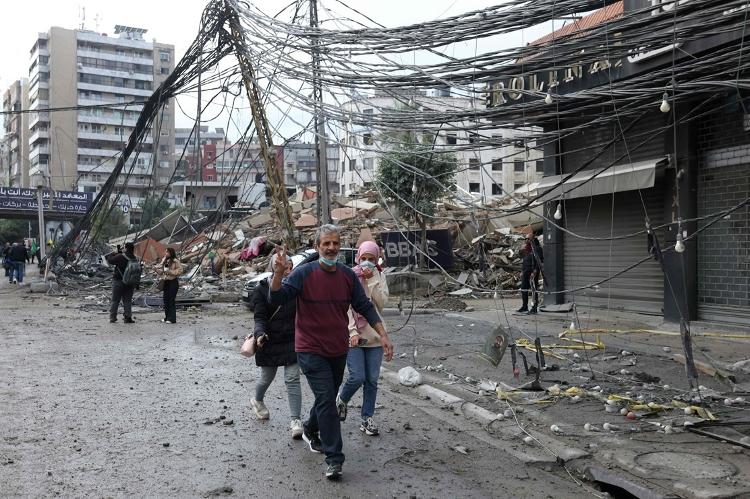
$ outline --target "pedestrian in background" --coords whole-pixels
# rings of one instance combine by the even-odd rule
[[[360,430],[370,436],[378,435],[379,431],[373,419],[376,403],[378,381],[383,355],[383,350],[378,333],[369,325],[366,318],[349,307],[349,351],[347,357],[348,377],[341,389],[336,402],[339,416],[342,421],[346,420],[347,404],[361,386],[363,397]],[[359,247],[356,258],[357,265],[353,268],[367,296],[371,300],[380,316],[388,298],[388,290],[386,280],[378,266],[380,251],[378,245],[372,241],[363,241]]]
[[[11,283],[12,281],[12,263],[10,259],[10,252],[11,246],[9,242],[6,242],[3,246],[0,255],[2,258],[3,265],[5,270],[5,276],[10,278]]]
[[[341,245],[339,229],[335,225],[325,224],[318,229],[315,239],[315,248],[319,255],[319,260],[299,265],[286,279],[281,280],[286,271],[285,252],[279,247],[270,287],[270,303],[278,305],[297,299],[297,312],[295,334],[295,347],[300,367],[306,378],[315,398],[308,420],[303,425],[303,438],[308,444],[312,452],[325,452],[327,466],[325,477],[334,481],[341,478],[344,459],[340,422],[336,405],[336,396],[342,381],[348,350],[348,311],[350,306],[357,312],[364,316],[380,337],[385,359],[390,362],[393,354],[393,347],[374,306],[365,293],[355,273],[348,267],[337,261]]]
[[[207,257],[208,257],[210,265],[211,276],[217,276],[217,271],[216,273],[215,265],[216,251],[212,248],[208,253]]]
[[[541,273],[543,261],[543,252],[541,246],[533,233],[528,234],[526,243],[523,248],[521,292],[522,302],[522,306],[516,311],[520,313],[536,314],[538,310],[539,298],[538,288],[539,284],[539,277]],[[531,309],[528,308],[528,300],[530,291],[533,293]]]
[[[254,308],[254,334],[257,344],[255,359],[256,365],[261,369],[261,376],[256,384],[255,397],[251,401],[251,406],[259,420],[269,419],[269,411],[264,402],[264,395],[275,377],[278,367],[284,367],[284,377],[290,414],[290,425],[292,438],[301,439],[303,431],[301,420],[301,396],[300,371],[294,346],[295,334],[296,302],[291,300],[281,305],[272,305],[268,303],[269,281],[265,280],[258,284],[253,294]],[[287,277],[292,271],[292,259],[286,256],[286,268],[282,277]],[[274,253],[271,260],[272,267],[280,256]]]
[[[124,244],[124,254],[122,248],[118,245],[116,251],[105,255],[107,263],[114,266],[112,285],[112,294],[110,310],[110,323],[116,323],[119,304],[122,301],[124,323],[133,323],[135,322],[132,316],[132,300],[135,286],[122,281],[124,276],[129,262],[137,261],[134,251],[134,245],[131,241]]]
[[[28,258],[28,253],[23,242],[20,243],[16,242],[10,247],[9,254],[9,258],[11,266],[11,274],[9,279],[11,283],[22,284],[24,276],[25,265]]]
[[[183,270],[180,262],[176,257],[175,249],[167,246],[162,260],[156,270],[160,274],[163,281],[163,303],[165,315],[161,322],[176,324],[176,301],[179,285],[178,279]]]
[[[31,263],[34,263],[34,259],[36,258],[38,263],[41,263],[40,258],[39,246],[36,239],[33,239],[31,245]]]

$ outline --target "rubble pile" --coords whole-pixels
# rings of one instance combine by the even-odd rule
[[[135,253],[144,263],[143,292],[154,293],[157,279],[154,267],[161,259],[167,246],[175,249],[185,269],[180,293],[196,296],[206,296],[223,301],[237,301],[238,295],[249,280],[269,270],[270,255],[274,247],[283,243],[283,233],[271,206],[246,214],[229,213],[219,222],[205,218],[190,222],[178,210],[168,215],[152,228],[111,240],[108,245],[99,245],[52,269],[61,284],[86,291],[109,288],[110,271],[102,256],[128,241],[136,241]],[[429,228],[449,230],[453,244],[453,268],[446,269],[449,275],[433,276],[424,295],[428,295],[440,306],[441,299],[452,309],[462,309],[465,304],[459,306],[456,299],[447,300],[445,295],[473,296],[501,289],[517,289],[520,281],[521,256],[524,234],[498,222],[493,211],[471,210],[447,203],[438,206],[437,220],[449,220]],[[333,220],[341,229],[342,247],[356,248],[362,240],[379,238],[382,232],[403,230],[403,223],[395,221],[390,210],[381,207],[376,192],[367,192],[357,199],[337,198],[333,200],[331,214]],[[298,233],[299,250],[311,248],[317,226],[314,192],[307,188],[289,200]],[[416,270],[411,266],[404,268],[385,268],[386,273],[410,272]]]

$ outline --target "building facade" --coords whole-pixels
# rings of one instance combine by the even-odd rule
[[[563,68],[549,77],[558,83],[555,93],[562,95],[646,80],[658,91],[647,111],[637,116],[620,116],[616,124],[591,125],[603,116],[592,111],[545,124],[545,132],[567,131],[562,139],[545,144],[544,164],[545,176],[537,188],[546,201],[544,280],[549,301],[661,315],[668,321],[703,320],[750,324],[750,210],[746,201],[750,198],[750,95],[738,88],[710,89],[711,108],[702,108],[707,95],[694,91],[659,107],[662,84],[670,88],[675,74],[677,87],[694,83],[680,65],[715,59],[717,54],[730,54],[742,44],[742,29],[715,34],[708,30],[702,37],[680,42],[680,52],[674,56],[671,49],[654,48],[612,61],[597,61],[580,72]],[[611,5],[578,21],[587,29],[605,21],[614,22],[622,16],[653,16],[665,14],[671,21],[675,15],[646,0],[626,0]],[[725,65],[709,65],[694,81],[744,79],[746,74],[737,74],[737,61],[728,55]],[[714,22],[730,24],[728,17],[744,15],[727,9]],[[492,98],[492,105],[502,105],[503,100]],[[560,32],[550,38],[563,38]],[[603,66],[611,71],[596,71]]]
[[[318,182],[317,167],[317,150],[315,144],[296,141],[290,141],[283,146],[284,180],[288,193],[292,194],[302,187],[316,187]],[[326,149],[326,160],[328,171],[328,177],[329,193],[339,193],[339,145],[334,143],[328,143]]]
[[[40,33],[30,52],[29,85],[29,109],[36,111],[29,116],[29,169],[31,174],[42,173],[52,189],[98,192],[115,167],[118,155],[132,132],[145,101],[174,69],[174,46],[144,40],[145,29],[117,25],[112,36],[87,30],[75,30],[53,27],[46,33]],[[171,103],[153,124],[151,133],[125,166],[130,175],[120,201],[125,211],[138,210],[139,204],[151,190],[166,184],[174,171],[174,109]],[[73,108],[69,111],[47,112],[46,108]]]
[[[472,124],[448,123],[433,128],[438,131],[433,145],[437,149],[453,149],[458,165],[455,181],[461,197],[485,203],[508,194],[528,183],[537,181],[543,174],[542,152],[525,131],[516,129],[495,129],[472,132]],[[407,99],[416,108],[440,112],[471,109],[485,104],[479,100],[450,96],[448,91],[444,90],[432,97],[422,93],[400,97],[385,95],[359,98],[343,104],[344,112],[361,118],[349,120],[340,151],[339,195],[351,195],[362,189],[369,189],[375,180],[382,155],[388,151],[391,133],[383,134],[375,131],[371,125],[379,114],[403,108]]]
[[[23,78],[13,83],[3,94],[3,111],[7,113],[19,112],[16,114],[6,114],[4,128],[5,139],[4,160],[4,184],[8,186],[28,188],[35,187],[30,185],[29,170],[29,114],[20,111],[29,109],[29,87],[27,79]]]

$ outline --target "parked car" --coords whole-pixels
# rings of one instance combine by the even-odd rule
[[[259,274],[247,282],[243,288],[240,299],[251,311],[255,308],[252,302],[252,297],[256,287],[262,281],[272,276],[272,272],[268,271]],[[315,249],[302,250],[292,256],[293,268],[295,268],[301,264],[317,260],[319,255]],[[357,251],[356,248],[341,248],[337,261],[352,268],[355,264],[355,259]]]

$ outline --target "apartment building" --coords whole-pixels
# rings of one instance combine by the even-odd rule
[[[29,83],[29,109],[38,111],[29,115],[29,173],[42,172],[53,189],[98,192],[115,167],[117,158],[136,123],[145,101],[174,68],[174,46],[144,39],[145,29],[119,25],[114,28],[114,36],[82,29],[71,30],[53,26],[47,33],[40,33],[30,52]],[[174,108],[171,103],[153,124],[151,132],[139,150],[129,158],[126,168],[131,174],[120,202],[123,206],[136,211],[148,192],[167,183],[174,171]],[[70,111],[48,112],[44,109],[71,107]]]
[[[532,132],[515,129],[487,129],[486,123],[481,132],[472,132],[473,123],[443,123],[423,132],[436,133],[434,144],[435,150],[448,149],[453,151],[458,163],[457,173],[455,179],[459,196],[481,202],[487,202],[511,192],[528,183],[539,181],[543,174],[543,155],[530,136]],[[373,129],[372,125],[378,114],[411,107],[420,110],[434,112],[450,112],[484,107],[484,102],[477,99],[451,96],[449,90],[443,89],[430,93],[418,92],[413,95],[390,95],[382,93],[369,97],[360,97],[346,103],[341,107],[351,118],[347,124],[346,134],[341,145],[339,178],[340,182],[339,191],[340,195],[350,195],[361,189],[371,187],[376,177],[380,159],[398,138],[399,132],[395,131],[387,134]]]
[[[4,125],[4,140],[5,146],[3,152],[3,185],[26,188],[30,187],[29,170],[29,151],[28,147],[29,131],[29,115],[25,113],[6,114]],[[17,112],[29,108],[29,87],[27,79],[23,78],[14,82],[3,94],[2,108],[5,113]]]
[[[316,187],[318,182],[316,144],[293,141],[285,144],[283,148],[284,180],[287,191],[291,194],[301,187]],[[340,152],[338,143],[328,143],[326,147],[326,159],[328,174],[329,193],[339,193],[339,160]]]

